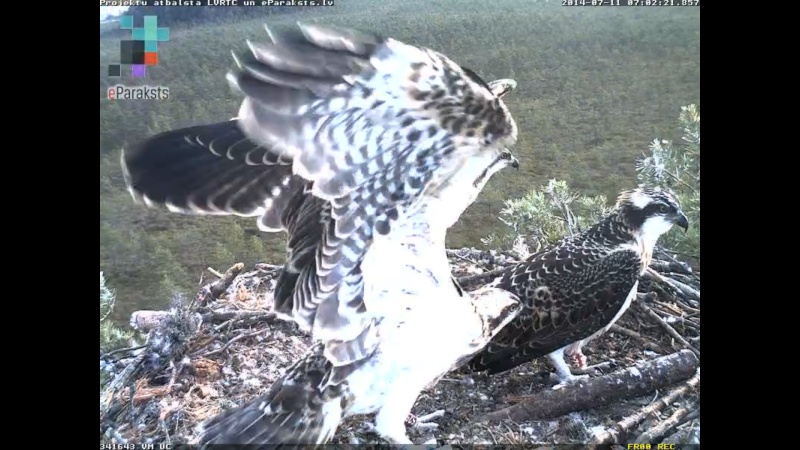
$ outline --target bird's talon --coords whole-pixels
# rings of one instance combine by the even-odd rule
[[[445,410],[438,410],[426,415],[420,416],[416,416],[410,412],[406,420],[406,425],[420,430],[425,430],[436,429],[440,425],[430,420],[437,418],[445,416]]]
[[[580,369],[585,369],[588,367],[587,363],[587,359],[585,355],[579,350],[574,352],[569,355],[570,361],[575,368]]]

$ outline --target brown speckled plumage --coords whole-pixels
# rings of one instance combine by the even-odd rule
[[[587,338],[609,326],[637,285],[640,274],[646,269],[652,256],[652,251],[641,237],[645,221],[649,218],[662,217],[683,227],[686,220],[674,195],[662,189],[642,187],[623,193],[619,196],[615,210],[592,227],[531,256],[496,279],[492,285],[509,291],[520,297],[524,305],[522,313],[496,336],[484,350],[473,358],[467,365],[473,371],[487,371],[491,374],[503,372]]]

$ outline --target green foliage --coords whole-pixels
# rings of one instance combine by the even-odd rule
[[[115,295],[113,291],[106,286],[106,280],[102,271],[100,273],[100,348],[101,352],[105,352],[124,347],[133,336],[133,334],[116,326],[108,319],[114,307],[115,301]]]
[[[125,347],[133,337],[133,333],[120,328],[113,323],[109,318],[115,306],[116,295],[111,289],[106,286],[106,280],[103,271],[100,271],[100,350],[101,354],[120,348]],[[107,370],[104,370],[104,365],[101,360],[100,377],[100,388],[109,380],[109,374]]]
[[[535,252],[545,245],[553,243],[566,236],[585,229],[610,211],[606,196],[600,195],[592,196],[573,191],[565,181],[552,180],[538,190],[528,192],[525,196],[505,201],[505,207],[499,214],[499,220],[507,226],[506,230],[490,234],[483,242],[488,246],[512,249],[523,256],[530,251]],[[699,265],[700,218],[700,116],[698,108],[693,104],[681,108],[679,120],[683,136],[679,145],[668,140],[654,140],[643,157],[636,161],[635,165],[640,182],[647,185],[669,187],[676,193],[691,224],[688,233],[667,233],[659,242],[661,247],[679,253],[683,258]]]
[[[685,259],[700,264],[700,111],[695,104],[682,107],[678,118],[682,132],[682,138],[678,143],[668,140],[655,139],[650,145],[649,153],[637,161],[638,178],[644,183],[669,187],[676,193],[683,209],[691,225],[686,233],[667,233],[660,242],[663,247],[679,253]]]
[[[523,197],[505,201],[505,207],[500,213],[499,220],[512,230],[498,233],[492,233],[482,242],[489,247],[512,248],[520,253],[536,252],[546,245],[556,242],[564,236],[578,232],[589,227],[609,211],[605,195],[589,196],[573,192],[565,181],[552,179],[538,190],[530,191]]]
[[[159,65],[148,70],[146,79],[108,79],[105,65],[118,62],[119,42],[127,33],[102,33],[100,40],[100,265],[113,278],[118,302],[109,319],[122,325],[134,309],[161,309],[169,304],[172,288],[190,294],[208,266],[223,271],[233,263],[282,262],[285,256],[284,235],[257,233],[253,218],[189,217],[134,205],[124,186],[119,164],[121,149],[147,136],[173,128],[230,119],[236,114],[241,98],[225,83],[225,73],[233,66],[231,51],[246,51],[245,41],[265,39],[264,22],[274,29],[290,26],[299,20],[362,28],[441,51],[488,80],[513,77],[520,85],[505,99],[519,126],[519,143],[511,149],[521,162],[520,170],[506,170],[494,176],[482,194],[448,233],[448,246],[479,246],[481,238],[506,227],[496,219],[505,199],[519,197],[552,179],[563,180],[574,189],[592,196],[611,196],[637,182],[633,160],[642,153],[637,143],[648,142],[655,136],[668,136],[674,124],[674,107],[699,101],[699,8],[562,8],[559,2],[525,2],[518,0],[432,2],[428,0],[341,0],[333,7],[289,8],[277,15],[258,8],[214,8],[214,19],[185,17],[192,14],[208,15],[205,9],[163,8],[157,11],[160,23],[170,15],[170,41],[159,46]],[[170,86],[170,101],[106,101],[105,88],[118,83]],[[558,235],[559,228],[544,228],[541,236]]]

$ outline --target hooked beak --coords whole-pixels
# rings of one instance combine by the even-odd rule
[[[677,220],[675,224],[680,227],[684,230],[684,232],[688,231],[689,224],[688,219],[681,211],[678,216]]]
[[[518,159],[512,156],[512,160],[511,161],[510,166],[518,170],[520,165]]]

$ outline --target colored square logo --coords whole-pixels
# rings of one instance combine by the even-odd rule
[[[133,16],[121,16],[119,22],[121,30],[122,29],[132,29],[133,27]]]
[[[134,15],[120,16],[119,24],[121,29],[131,30],[131,37],[120,41],[120,64],[108,65],[109,76],[121,76],[121,65],[130,65],[132,77],[140,78],[145,76],[147,65],[153,66],[158,64],[158,44],[169,40],[169,27],[159,27],[157,16],[151,15],[142,17],[142,26],[136,27]]]
[[[144,57],[144,64],[147,65],[157,65],[158,63],[158,54],[154,52],[145,52]]]

